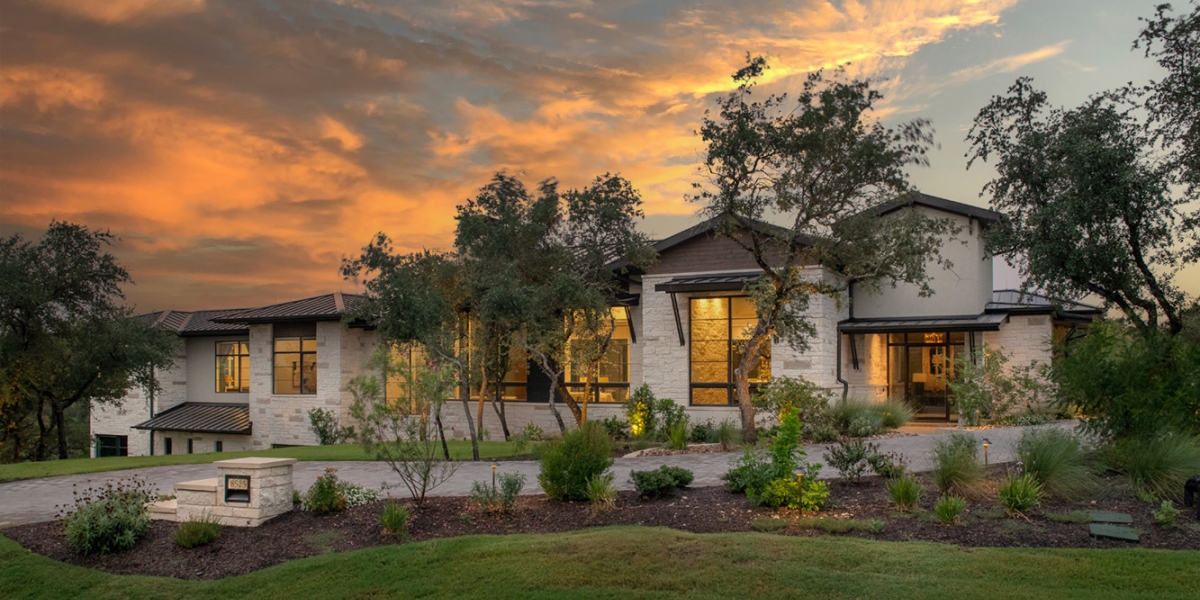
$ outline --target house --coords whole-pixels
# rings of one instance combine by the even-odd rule
[[[258,308],[187,312],[168,311],[145,316],[181,335],[185,350],[172,370],[157,375],[163,390],[153,399],[133,389],[119,407],[96,407],[91,418],[97,453],[134,455],[252,449],[318,443],[307,414],[313,407],[334,410],[345,423],[352,400],[346,384],[362,372],[380,341],[367,324],[345,324],[341,317],[354,295],[335,293]],[[946,378],[952,377],[954,360],[985,348],[1001,348],[1017,364],[1050,361],[1052,338],[1071,335],[1102,313],[1098,308],[1011,290],[992,290],[992,261],[983,248],[982,232],[1000,217],[992,211],[918,193],[876,208],[882,216],[901,210],[920,210],[932,217],[953,219],[962,229],[956,240],[946,240],[941,252],[954,268],[929,267],[934,296],[921,298],[914,287],[903,284],[873,292],[853,284],[843,300],[816,296],[807,311],[818,333],[803,353],[775,340],[764,351],[765,361],[750,377],[758,386],[780,376],[802,377],[836,393],[873,399],[900,398],[912,404],[919,418],[952,421]],[[628,273],[628,292],[612,310],[617,326],[606,358],[592,382],[589,419],[620,415],[631,391],[646,383],[656,396],[684,404],[694,423],[739,418],[731,374],[740,357],[737,346],[756,314],[743,289],[761,274],[753,259],[731,239],[715,236],[709,221],[654,243],[660,260],[644,272]],[[506,376],[501,393],[510,432],[532,424],[550,433],[558,429],[548,402],[550,382],[537,367],[517,359]],[[477,407],[473,402],[468,416],[457,401],[446,405],[444,420],[448,437],[464,438]],[[586,390],[586,375],[568,370],[563,381],[576,397]],[[501,436],[499,417],[488,402],[483,427],[493,440]],[[835,282],[836,275],[818,264],[804,265],[805,276]],[[559,403],[564,420],[571,422],[569,411]]]

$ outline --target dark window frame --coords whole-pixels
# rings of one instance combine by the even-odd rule
[[[687,344],[688,354],[687,358],[689,387],[688,394],[688,405],[699,407],[734,407],[738,406],[736,387],[733,376],[734,364],[733,360],[735,343],[733,328],[733,300],[739,298],[751,298],[746,295],[732,295],[728,296],[688,296],[688,335]],[[694,321],[693,300],[728,299],[730,304],[728,312],[725,318],[726,324],[726,338],[728,345],[726,360],[726,383],[708,382],[697,382],[693,381],[692,332]],[[693,389],[726,389],[726,404],[694,403]],[[767,383],[750,382],[750,393],[760,393],[769,383],[769,379]],[[770,337],[766,343],[770,344],[774,341]]]
[[[123,456],[128,456],[128,436],[114,435],[96,435],[96,457]]]
[[[173,452],[173,441],[171,437],[163,437],[164,447],[164,455],[171,455]]]
[[[223,452],[223,441],[221,440],[215,440],[214,443],[214,452]]]
[[[250,356],[248,340],[219,340],[214,343],[215,362],[214,369],[214,385],[215,393],[248,393],[250,384],[249,377],[249,364]],[[237,390],[221,390],[220,371],[220,362],[223,357],[237,357]],[[233,343],[238,344],[238,354],[222,354],[220,350],[221,344],[228,344]],[[245,360],[247,379],[244,383],[244,391],[242,387],[241,375],[243,371],[242,364]],[[245,354],[240,353],[244,346]]]
[[[881,333],[886,340],[885,349],[888,398],[897,398],[896,392],[893,388],[892,371],[893,364],[891,348],[895,347],[904,348],[903,353],[907,356],[907,349],[911,347],[943,348],[946,359],[950,356],[949,348],[961,346],[967,349],[973,332],[954,332],[943,330],[928,330],[917,332],[895,332]],[[909,341],[909,335],[919,335],[923,336],[929,334],[942,334],[942,342]],[[944,419],[948,421],[952,418],[953,393],[948,387],[946,391],[947,399]],[[914,401],[905,390],[903,401],[911,406]],[[963,339],[958,342],[953,341],[952,334],[962,333]],[[902,341],[896,341],[892,339],[896,335],[902,336]],[[903,360],[907,366],[907,357]]]
[[[272,395],[316,395],[317,391],[316,383],[319,379],[317,372],[317,355],[316,340],[315,336],[285,336],[273,338],[272,349]],[[294,355],[297,359],[295,364],[299,365],[298,392],[280,392],[277,388],[277,378],[276,374],[278,355]],[[313,372],[313,380],[310,393],[305,391],[307,379],[304,370],[304,356],[312,356]],[[298,341],[300,350],[295,351],[279,352],[278,343],[282,341],[293,341]],[[308,351],[304,350],[304,341],[312,341],[314,350]]]

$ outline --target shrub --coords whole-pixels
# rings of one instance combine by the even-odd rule
[[[800,499],[800,510],[804,512],[818,512],[826,509],[828,505],[829,489],[825,482],[816,480],[815,477],[805,477],[803,484],[803,492]]]
[[[607,435],[614,440],[622,440],[628,438],[628,429],[625,422],[615,416],[611,416],[602,420],[601,423]]]
[[[361,486],[347,482],[341,482],[341,491],[343,496],[346,500],[346,508],[353,508],[365,505],[379,500],[379,493]]]
[[[223,527],[214,519],[207,514],[197,519],[182,522],[176,534],[175,541],[178,546],[188,549],[212,543],[218,539]]]
[[[688,418],[684,416],[672,424],[667,431],[667,442],[666,446],[671,449],[680,450],[686,450],[688,441]]]
[[[1055,366],[1055,378],[1059,385],[1060,409],[1068,413],[1082,413],[1084,426],[1089,432],[1109,439],[1148,438],[1170,430],[1200,435],[1200,367],[1200,343],[1183,335],[1171,336],[1164,332],[1141,333],[1127,325],[1116,321],[1099,320],[1089,327],[1087,336],[1073,342],[1068,353]]]
[[[743,441],[742,432],[741,428],[730,419],[724,419],[718,426],[716,430],[716,441],[719,442],[723,451],[729,451],[735,446],[740,445]]]
[[[1136,438],[1125,440],[1116,444],[1107,451],[1107,460],[1109,467],[1127,476],[1137,489],[1158,499],[1182,499],[1184,482],[1190,477],[1200,472],[1200,438],[1188,435],[1161,435],[1149,438]]]
[[[716,429],[710,420],[697,424],[692,427],[688,435],[688,441],[695,443],[713,443],[718,441]]]
[[[720,477],[725,483],[726,488],[733,493],[745,493],[751,489],[762,489],[774,476],[774,469],[771,463],[769,455],[762,449],[748,447],[730,469],[730,470]]]
[[[683,468],[664,465],[655,470],[631,471],[631,480],[640,494],[647,498],[656,498],[670,495],[678,488],[688,487],[694,479],[694,474],[689,470]]]
[[[873,471],[878,475],[886,479],[893,479],[902,477],[906,475],[907,470],[903,456],[894,452],[880,453],[876,450],[868,454],[867,461]]]
[[[967,355],[960,356],[955,363],[956,377],[946,383],[952,392],[952,402],[959,415],[959,424],[965,426],[974,426],[1004,418],[1024,402],[1026,410],[1052,402],[1054,394],[1054,386],[1048,382],[1048,373],[1043,365],[1034,364],[1011,368],[1006,366],[1010,359],[1005,354],[997,350],[980,351],[974,357]]]
[[[906,476],[899,478],[887,480],[886,485],[887,490],[893,501],[898,511],[907,512],[912,510],[918,506],[924,490],[919,481],[913,477]]]
[[[970,495],[975,493],[985,477],[985,466],[979,461],[977,444],[973,435],[962,433],[953,433],[936,441],[933,450],[934,465],[933,474],[936,485],[942,494],[954,493],[960,495]]]
[[[795,412],[789,412],[784,416],[771,441],[768,450],[774,472],[774,478],[791,478],[806,454],[800,447],[800,423]]]
[[[503,473],[498,476],[499,486],[494,482],[490,484],[485,482],[473,482],[469,498],[478,508],[491,512],[509,513],[515,505],[516,500],[526,481],[525,475],[516,473]]]
[[[913,410],[907,403],[901,400],[891,399],[887,399],[882,402],[876,403],[871,405],[872,411],[880,417],[883,429],[895,429],[906,425],[913,417]]]
[[[1030,473],[1022,471],[1018,462],[1018,469],[1011,473],[1002,481],[999,490],[1000,503],[1012,514],[1022,515],[1031,508],[1039,504],[1043,495],[1041,483]]]
[[[62,518],[66,538],[80,554],[104,554],[132,548],[149,529],[150,520],[144,505],[156,496],[154,488],[142,480],[136,478],[107,484],[101,488],[89,488],[83,492],[73,491],[74,505]]]
[[[815,384],[802,378],[784,377],[773,378],[762,393],[753,395],[753,402],[757,410],[773,416],[776,420],[781,421],[784,414],[791,412],[796,412],[801,422],[806,424],[825,422],[829,419],[830,397],[824,390]]]
[[[966,510],[966,503],[964,499],[958,496],[951,495],[941,496],[935,505],[934,510],[935,514],[940,522],[947,525],[958,522],[959,517]]]
[[[647,438],[659,440],[666,438],[668,432],[680,422],[686,419],[685,408],[668,398],[656,399],[648,386],[644,384],[631,394],[625,405],[625,411],[631,433],[634,438]]]
[[[604,473],[613,463],[611,456],[611,441],[605,433],[602,425],[589,420],[582,427],[567,433],[562,438],[552,441],[542,450],[540,459],[541,469],[538,478],[539,484],[552,500],[583,500],[587,498],[587,481]]]
[[[409,523],[411,516],[411,511],[406,507],[396,503],[389,502],[385,506],[380,518],[380,522],[384,531],[394,536],[401,537],[407,535]]]
[[[311,428],[318,439],[320,445],[330,445],[342,443],[355,437],[354,427],[350,426],[343,428],[339,426],[337,415],[333,410],[318,408],[308,410]]]
[[[814,424],[805,423],[805,434],[817,443],[822,443],[836,441],[840,436],[840,431],[831,423],[823,422]]]
[[[586,486],[587,498],[592,507],[593,514],[595,514],[615,508],[616,490],[614,483],[614,475],[610,473],[606,473],[589,479]]]
[[[1095,487],[1096,480],[1084,464],[1084,452],[1079,439],[1070,433],[1059,428],[1040,428],[1025,430],[1017,445],[1018,458],[1024,465],[1025,471],[1034,477],[1041,483],[1046,494],[1052,497],[1067,499],[1076,499],[1084,496]]]
[[[343,493],[341,484],[336,475],[336,469],[331,467],[325,469],[325,474],[318,477],[302,499],[302,509],[317,514],[339,512],[348,508],[348,501]]]
[[[773,479],[760,489],[748,493],[748,497],[757,504],[774,508],[785,508],[807,512],[816,512],[826,509],[828,502],[829,490],[826,483],[806,476],[803,480],[803,489],[800,481],[795,477]]]
[[[878,453],[878,446],[873,444],[866,444],[861,438],[837,443],[827,448],[827,452],[823,454],[823,458],[833,467],[837,469],[843,480],[857,482],[869,466],[868,459],[870,455]]]
[[[1153,510],[1152,514],[1157,524],[1164,529],[1169,529],[1175,527],[1176,518],[1180,515],[1180,511],[1174,507],[1173,503],[1169,500],[1163,500],[1159,510]]]

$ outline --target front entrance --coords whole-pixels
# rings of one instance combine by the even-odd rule
[[[923,332],[919,333],[894,333],[888,335],[888,377],[890,397],[906,401],[913,408],[916,419],[950,420],[951,410],[950,391],[946,382],[954,377],[954,360],[966,355],[966,334],[959,332]]]

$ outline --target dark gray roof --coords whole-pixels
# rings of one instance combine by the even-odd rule
[[[722,217],[714,217],[666,238],[653,242],[652,246],[659,255],[673,248],[700,236],[709,235],[716,229]],[[784,237],[790,234],[790,230],[761,220],[750,220],[750,228],[762,233],[780,237]],[[628,262],[624,259],[618,259],[609,263],[609,267],[615,269],[621,269],[628,266]],[[811,243],[811,238],[804,236],[800,239],[806,243]]]
[[[864,319],[841,321],[838,329],[844,333],[890,333],[933,331],[997,331],[1007,315],[1003,313],[990,314],[986,313],[978,316],[923,317],[888,319]]]
[[[137,429],[180,431],[204,433],[216,433],[246,435],[251,434],[252,426],[249,416],[248,404],[189,403],[185,402],[133,427]]]
[[[677,292],[732,291],[742,290],[748,282],[756,280],[764,274],[761,270],[730,273],[725,273],[710,275],[700,275],[677,277],[665,282],[655,285],[655,291],[672,293]]]
[[[876,211],[878,215],[882,216],[909,206],[924,206],[950,213],[977,219],[985,224],[991,224],[998,221],[1003,217],[1000,213],[983,208],[917,192],[911,192],[902,196],[869,209]]]
[[[149,313],[139,317],[183,336],[220,334],[248,333],[247,325],[236,323],[223,323],[212,320],[220,317],[241,312],[247,309],[225,309],[223,310],[191,311],[178,311],[172,310]]]
[[[340,320],[347,304],[357,302],[361,296],[337,292],[309,298],[241,311],[221,316],[217,321],[223,323],[263,323],[293,321],[327,321]]]
[[[992,300],[986,306],[986,311],[1001,311],[1013,313],[1056,313],[1098,316],[1104,312],[1102,308],[1078,302],[1059,300],[1035,293],[1011,289],[993,291]]]

